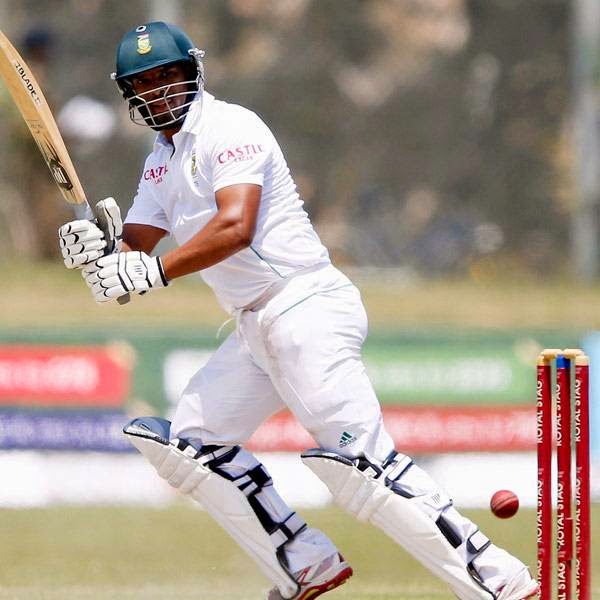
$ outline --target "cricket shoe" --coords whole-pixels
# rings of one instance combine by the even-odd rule
[[[528,568],[524,568],[515,575],[502,587],[497,591],[496,600],[524,600],[537,594],[538,588],[538,584],[531,576]]]
[[[273,588],[269,593],[267,600],[311,600],[343,584],[352,576],[353,572],[352,568],[339,553],[335,553],[326,558],[321,562],[303,569],[293,574],[294,578],[300,586],[299,592],[291,598],[284,598],[277,588]]]

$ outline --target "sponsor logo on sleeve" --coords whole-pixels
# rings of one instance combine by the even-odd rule
[[[254,159],[259,154],[263,153],[264,150],[261,144],[248,144],[227,149],[218,154],[217,158],[218,164],[224,164],[230,162],[241,162]]]

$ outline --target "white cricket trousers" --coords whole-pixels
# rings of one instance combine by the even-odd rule
[[[383,426],[380,407],[362,362],[361,349],[367,330],[367,320],[358,289],[332,265],[293,277],[279,293],[254,310],[242,310],[238,316],[238,326],[211,358],[191,379],[180,400],[171,429],[172,437],[200,439],[204,444],[243,445],[262,422],[273,413],[287,406],[314,438],[321,448],[351,457],[363,454],[373,462],[383,462],[393,449],[393,442]],[[286,546],[286,556],[292,571],[316,564],[335,551],[335,545],[318,529],[305,529]],[[486,583],[496,589],[508,574],[525,567],[501,549],[492,546],[479,558],[478,568]],[[454,523],[465,535],[478,528],[454,511]],[[437,526],[432,522],[432,538],[438,533]]]
[[[312,435],[320,447],[350,457],[362,454],[373,461],[383,461],[393,449],[393,442],[384,428],[380,407],[362,361],[361,350],[367,331],[367,318],[358,290],[345,275],[330,264],[291,278],[278,293],[254,309],[241,311],[237,316],[237,328],[214,353],[205,366],[192,377],[179,402],[172,425],[172,437],[199,438],[204,444],[243,445],[265,419],[286,406]]]

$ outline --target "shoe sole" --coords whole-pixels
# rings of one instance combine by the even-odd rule
[[[332,579],[320,585],[306,591],[303,595],[299,596],[297,600],[311,600],[329,591],[338,587],[343,584],[352,576],[353,572],[352,568],[348,566],[341,571]]]

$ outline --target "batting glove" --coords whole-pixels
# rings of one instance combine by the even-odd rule
[[[142,294],[153,289],[165,287],[169,284],[162,267],[160,257],[151,257],[141,251],[132,251],[112,254],[99,259],[84,268],[82,273],[96,301],[100,303],[111,301],[130,293]]]
[[[85,264],[98,259],[104,255],[104,250],[107,245],[103,233],[96,224],[87,220],[76,220],[65,224],[59,228],[59,242],[65,266],[69,269],[78,268]]]
[[[86,220],[80,220],[72,221],[59,228],[59,242],[65,266],[70,269],[77,268],[94,261],[106,254],[117,251],[119,242],[122,234],[123,226],[120,209],[114,198],[110,197],[100,201],[96,205],[96,213],[99,224]]]

